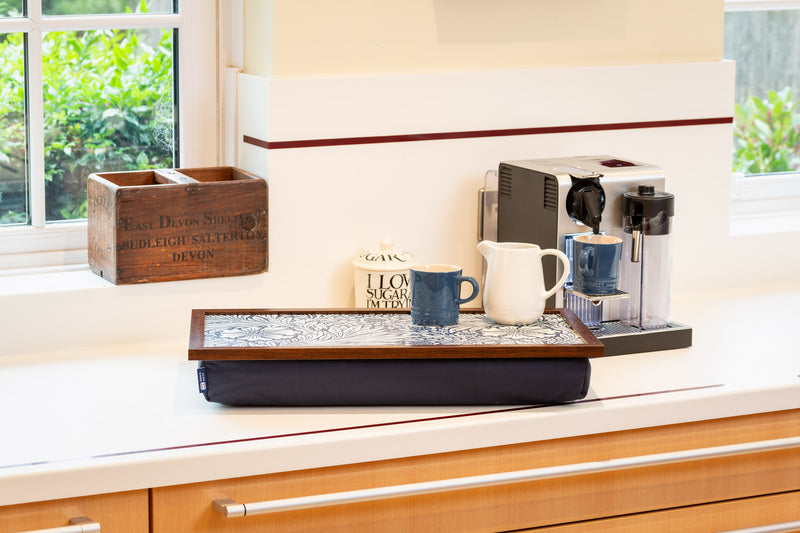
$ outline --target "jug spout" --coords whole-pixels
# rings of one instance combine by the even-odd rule
[[[497,243],[493,241],[488,240],[484,240],[477,244],[478,251],[489,261],[489,256],[497,247]]]

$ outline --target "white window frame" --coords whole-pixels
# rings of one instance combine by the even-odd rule
[[[31,62],[29,76],[31,195],[36,197],[31,203],[31,226],[0,227],[0,275],[6,275],[87,268],[87,221],[44,222],[44,160],[42,104],[42,83],[41,60],[41,38],[43,32],[85,29],[132,29],[156,25],[177,28],[179,37],[178,48],[178,86],[180,106],[179,138],[180,164],[184,167],[217,165],[220,159],[219,53],[217,20],[221,7],[216,0],[180,0],[178,14],[108,15],[72,17],[42,17],[39,1],[29,3],[28,18],[0,19],[0,33],[27,32]]]
[[[756,234],[793,231],[800,231],[800,172],[759,175],[755,177],[737,173],[732,173],[731,184],[731,234],[736,235]],[[725,11],[751,11],[793,9],[800,9],[800,0],[725,0]]]

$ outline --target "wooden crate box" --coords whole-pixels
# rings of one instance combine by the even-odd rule
[[[265,271],[267,267],[268,237],[268,193],[266,180],[232,167],[206,168],[98,173],[90,175],[88,181],[88,246],[89,264],[92,271],[115,284],[127,284],[253,274]]]

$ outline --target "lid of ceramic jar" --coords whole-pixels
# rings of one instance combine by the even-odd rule
[[[380,241],[380,249],[373,249],[365,251],[357,258],[353,262],[354,266],[365,270],[384,271],[395,271],[408,269],[413,265],[417,264],[416,258],[409,251],[402,251],[395,248],[391,239],[385,238]]]

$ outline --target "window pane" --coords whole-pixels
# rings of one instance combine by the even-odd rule
[[[156,30],[49,32],[43,38],[43,69],[46,221],[86,218],[86,183],[89,173],[171,167],[174,160],[174,139],[175,123],[173,95],[173,31],[169,29]]]
[[[0,17],[21,17],[23,14],[23,0],[0,0]]]
[[[24,80],[24,40],[22,34],[0,34],[0,225],[28,223],[28,203],[29,199],[27,183],[26,138]]]
[[[726,12],[725,18],[725,58],[736,60],[736,112],[734,150],[734,170],[748,174],[795,171],[800,170],[800,58],[800,10]]]
[[[66,15],[85,15],[108,14],[139,13],[174,13],[174,0],[42,0],[42,14],[47,16]]]

